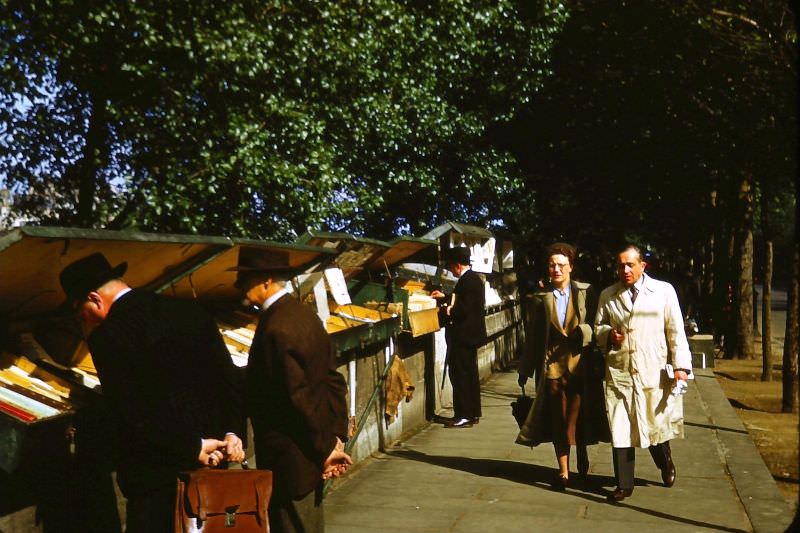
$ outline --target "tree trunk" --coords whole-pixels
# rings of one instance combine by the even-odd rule
[[[91,110],[80,167],[79,175],[77,212],[75,222],[82,227],[92,227],[96,221],[94,204],[97,187],[98,174],[107,163],[109,150],[107,140],[108,131],[107,122],[107,105],[105,97],[94,95],[92,99]]]
[[[709,232],[706,253],[704,260],[704,267],[702,273],[703,288],[700,301],[700,317],[702,331],[715,333],[716,324],[714,318],[718,314],[715,303],[716,270],[715,251],[718,229],[718,224],[716,221],[716,201],[717,191],[711,191],[709,195],[710,219],[714,221],[715,227]]]
[[[798,412],[798,353],[800,346],[800,328],[798,324],[798,301],[800,297],[798,282],[800,275],[800,248],[796,241],[793,246],[792,263],[792,274],[787,291],[787,301],[786,324],[783,357],[782,380],[782,412]]]
[[[753,276],[753,185],[751,176],[745,176],[742,180],[739,193],[740,210],[740,225],[738,233],[738,246],[737,250],[738,262],[737,302],[735,307],[736,321],[736,334],[737,346],[733,353],[735,358],[750,359],[756,358],[753,346],[753,326],[752,322],[753,304],[753,286],[752,282]]]
[[[736,322],[733,315],[735,303],[734,278],[732,274],[735,248],[734,232],[726,214],[729,204],[722,195],[717,195],[712,219],[716,220],[714,286],[714,332],[715,340],[722,350],[724,358],[728,359],[732,358],[736,344],[735,327]]]
[[[720,269],[724,269],[725,285],[720,288],[722,297],[724,298],[722,306],[722,322],[721,326],[724,337],[724,358],[729,359],[734,358],[738,352],[737,348],[738,338],[736,334],[738,301],[737,279],[733,274],[733,267],[735,256],[735,234],[732,230],[728,230],[726,237],[726,260]]]
[[[752,293],[753,289],[752,278],[752,272],[753,236],[752,231],[747,231],[740,246],[739,278],[737,290],[738,294],[736,310],[736,348],[734,352],[736,358],[749,359],[755,358],[755,353],[753,347],[753,333],[752,314],[754,310]]]
[[[754,335],[757,335],[759,330],[758,313],[757,311],[758,307],[758,300],[759,294],[756,285],[757,279],[755,276],[752,281],[753,291],[752,289],[753,299],[753,304],[752,323],[753,331]],[[752,270],[755,272],[755,268]],[[763,321],[763,314],[762,319]]]
[[[762,347],[762,372],[761,381],[772,381],[772,344],[771,321],[771,289],[773,270],[773,244],[771,240],[766,240],[765,245],[764,274],[762,288],[762,331],[761,335]]]

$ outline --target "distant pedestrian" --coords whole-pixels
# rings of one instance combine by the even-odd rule
[[[444,259],[448,269],[458,278],[452,295],[452,300],[446,307],[446,313],[450,321],[445,330],[447,349],[446,361],[449,368],[449,375],[453,390],[453,400],[454,418],[444,425],[451,428],[465,428],[477,423],[481,415],[480,386],[477,357],[477,348],[486,343],[487,337],[485,323],[485,294],[484,283],[480,275],[470,268],[470,253],[467,247],[455,247],[444,250]],[[430,295],[435,298],[447,298],[441,291],[435,290]]]
[[[648,448],[666,487],[672,487],[676,478],[676,470],[672,459],[669,441],[674,438],[683,438],[683,395],[691,369],[691,354],[683,327],[683,317],[674,288],[668,283],[656,280],[645,274],[646,264],[638,247],[629,244],[618,256],[617,269],[619,281],[601,292],[595,323],[596,342],[606,350],[606,404],[613,445],[613,461],[617,487],[609,497],[610,501],[620,501],[632,494],[634,485],[635,448]]]
[[[517,444],[535,446],[543,442],[553,442],[558,465],[558,474],[554,481],[554,489],[563,491],[568,487],[570,446],[576,446],[578,475],[585,480],[589,467],[586,445],[608,440],[608,429],[602,395],[601,361],[595,361],[592,324],[596,307],[596,300],[590,285],[576,281],[571,277],[577,249],[566,243],[555,243],[547,249],[549,281],[544,288],[527,296],[525,304],[528,312],[525,327],[525,346],[519,364],[519,384],[522,388],[536,372],[536,389],[535,402],[517,437]]]

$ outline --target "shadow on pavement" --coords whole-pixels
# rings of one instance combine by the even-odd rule
[[[405,449],[388,452],[387,455],[412,460],[465,472],[479,476],[501,478],[512,482],[539,487],[546,490],[551,490],[551,482],[555,475],[555,469],[534,464],[515,461],[457,456],[430,455],[419,451]],[[610,476],[590,475],[585,484],[571,486],[565,494],[593,502],[621,507],[659,518],[697,527],[710,528],[731,533],[749,533],[745,529],[731,528],[678,516],[629,504],[628,501],[635,501],[635,496],[625,502],[607,503],[606,496],[611,492],[603,486],[613,486],[616,480]],[[635,486],[654,485],[650,482],[636,478]]]
[[[760,410],[750,407],[735,399],[729,399],[729,403],[730,403],[732,407],[747,410],[756,411],[760,411]]]
[[[740,381],[740,378],[734,376],[728,373],[723,372],[715,370],[714,374],[718,376],[721,376],[732,381]]]
[[[715,425],[711,425],[684,421],[684,426],[690,426],[721,431],[743,434],[749,434],[746,430],[742,430],[736,429],[726,428]]]
[[[698,527],[709,528],[719,531],[723,531],[731,533],[749,533],[750,530],[726,527],[714,524],[677,516],[671,514],[640,507],[626,503],[636,498],[632,495],[631,500],[627,500],[622,502],[613,504],[614,505],[622,507],[666,520],[670,520],[684,524]]]
[[[418,451],[405,449],[386,453],[389,455],[461,471],[482,477],[494,477],[521,484],[551,490],[556,476],[556,469],[528,463],[515,461],[483,458],[473,458],[458,456],[429,455]],[[599,496],[600,499],[586,496],[590,499],[604,502],[606,497],[610,492],[603,486],[613,486],[615,481],[612,476],[590,475],[586,481],[573,480],[570,491],[578,491]],[[652,484],[650,482],[636,478],[636,486]]]
[[[489,389],[483,388],[481,390],[481,396],[496,399],[514,399],[518,397],[519,393],[511,393],[501,392]]]

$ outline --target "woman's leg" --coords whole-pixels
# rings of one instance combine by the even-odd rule
[[[565,437],[568,447],[571,445],[576,445],[577,463],[578,474],[585,475],[588,471],[589,466],[586,446],[578,443],[576,438],[578,422],[582,399],[583,378],[579,376],[570,375],[565,386],[565,397],[566,401],[565,414]]]
[[[568,445],[576,445],[576,436],[578,421],[582,398],[581,392],[582,388],[582,378],[575,376],[570,376],[564,385],[564,433]]]
[[[563,377],[561,378],[548,380],[548,401],[550,409],[551,419],[552,424],[551,429],[554,449],[559,467],[559,475],[565,479],[569,479],[569,442],[567,432],[568,427],[565,423],[566,419],[568,405],[565,387],[566,381]]]

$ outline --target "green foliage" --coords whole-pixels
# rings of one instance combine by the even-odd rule
[[[792,239],[782,228],[792,227],[796,157],[796,28],[784,2],[747,2],[572,1],[462,0],[431,2],[372,0],[333,2],[286,1],[102,2],[15,0],[0,17],[0,177],[15,193],[15,214],[53,223],[289,238],[311,226],[385,237],[405,231],[418,235],[446,219],[505,226],[537,250],[551,240],[564,239],[600,253],[629,238],[660,250],[697,254],[717,226],[736,227],[738,186],[743,176],[752,176],[773,238]],[[713,191],[721,208],[712,214],[708,201]]]
[[[401,229],[417,233],[447,218],[484,223],[503,216],[502,206],[521,183],[517,161],[491,137],[493,128],[514,118],[535,96],[547,75],[548,48],[565,19],[565,9],[556,2],[522,3],[511,1],[392,2],[387,0],[330,2],[287,1],[97,2],[38,0],[13,3],[0,19],[3,46],[0,50],[0,173],[17,193],[17,213],[49,222],[80,223],[75,213],[89,204],[90,225],[290,238],[310,225],[387,236]],[[81,186],[92,192],[87,198],[80,195]],[[43,86],[50,94],[36,97]]]
[[[704,244],[723,220],[730,226],[740,218],[737,195],[742,176],[752,176],[789,213],[791,208],[777,191],[794,190],[791,181],[796,163],[796,31],[793,17],[784,2],[691,2],[679,4],[656,1],[575,1],[567,2],[571,15],[554,47],[551,65],[554,75],[526,112],[518,114],[505,136],[526,139],[522,144],[511,141],[512,149],[529,175],[523,197],[532,198],[537,208],[533,215],[520,211],[536,249],[552,239],[565,238],[600,252],[625,240],[634,240],[651,247],[701,258]],[[709,198],[714,191],[721,208],[711,212]]]
[[[778,255],[786,254],[780,266],[788,266],[788,246],[792,241],[796,205],[797,143],[797,43],[796,18],[788,3],[776,1],[753,2],[715,1],[702,11],[701,23],[714,36],[716,48],[728,64],[737,66],[729,83],[735,81],[735,91],[720,91],[715,106],[737,107],[737,114],[728,113],[727,129],[736,133],[736,141],[745,150],[738,150],[745,155],[740,168],[754,176],[758,193],[757,206],[764,215],[755,219],[763,223],[755,228],[763,237],[779,242]],[[786,277],[788,270],[784,270],[781,274]]]

